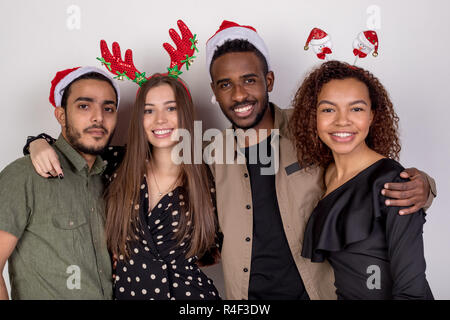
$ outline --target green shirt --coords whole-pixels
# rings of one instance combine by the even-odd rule
[[[90,171],[84,158],[60,136],[54,145],[64,171],[64,179],[44,179],[36,173],[28,156],[19,159],[8,165],[0,174],[0,229],[10,233],[19,239],[16,247],[9,259],[9,269],[12,299],[112,299],[111,261],[107,248],[104,227],[105,218],[102,194],[104,189],[101,175],[105,168],[105,163],[99,155]]]

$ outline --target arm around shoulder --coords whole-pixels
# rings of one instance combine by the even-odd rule
[[[437,192],[436,183],[434,179],[426,173],[422,171],[420,172],[424,175],[428,182],[430,187],[430,190],[427,201],[424,207],[425,212],[426,211],[430,208],[432,203],[434,199],[437,195]]]
[[[36,172],[41,176],[45,178],[56,177],[63,178],[63,172],[57,155],[55,151],[52,146],[56,140],[50,136],[44,133],[42,133],[35,137],[32,136],[28,137],[27,142],[23,149],[24,155],[29,154],[33,165]]]

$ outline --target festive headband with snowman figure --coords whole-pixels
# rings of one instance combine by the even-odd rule
[[[367,30],[359,33],[353,42],[353,54],[355,55],[355,59],[354,64],[355,64],[358,58],[364,58],[371,52],[374,57],[378,57],[378,46],[379,46],[377,33],[372,30]],[[311,45],[318,58],[324,60],[328,60],[328,55],[332,55],[332,46],[331,37],[324,31],[318,28],[313,28],[310,33],[306,42],[304,49],[307,50],[309,49],[309,45]]]
[[[182,83],[189,95],[189,91],[184,83],[179,77],[183,72],[180,70],[185,63],[187,71],[195,58],[194,53],[199,51],[196,46],[198,42],[196,38],[197,35],[192,33],[182,20],[178,20],[177,23],[181,33],[181,37],[172,27],[169,31],[169,34],[178,49],[176,49],[167,42],[162,45],[169,55],[171,60],[169,67],[167,68],[168,72],[162,74],[177,79]],[[131,48],[125,51],[125,60],[122,60],[120,47],[117,42],[113,42],[112,47],[112,54],[109,50],[105,40],[101,40],[100,46],[102,58],[97,58],[110,72],[116,75],[115,79],[122,80],[127,79],[136,83],[140,87],[148,81],[154,75],[146,76],[146,72],[140,72],[134,65]]]

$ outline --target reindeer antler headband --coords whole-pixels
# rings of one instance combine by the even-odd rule
[[[189,70],[189,67],[196,57],[194,54],[198,50],[196,46],[197,43],[196,34],[193,34],[182,20],[178,20],[177,23],[181,33],[181,37],[172,27],[169,31],[169,34],[176,46],[176,49],[168,43],[164,43],[163,46],[168,53],[171,59],[170,66],[166,69],[169,71],[163,74],[177,79],[182,72],[181,69],[184,64],[186,64],[186,70]],[[102,58],[97,58],[110,72],[117,76],[114,78],[120,80],[129,79],[141,86],[153,76],[146,76],[146,72],[140,72],[135,66],[133,62],[132,49],[127,49],[125,53],[125,59],[122,60],[120,47],[117,42],[113,42],[112,47],[112,55],[109,50],[105,40],[101,40],[100,46]],[[188,93],[189,91],[181,80]]]

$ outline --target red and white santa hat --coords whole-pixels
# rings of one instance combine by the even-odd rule
[[[372,30],[369,30],[359,33],[358,38],[364,45],[373,50],[374,50],[373,55],[376,56],[378,55],[378,37],[376,32]]]
[[[115,81],[111,77],[107,72],[95,67],[87,66],[85,67],[78,67],[64,70],[57,72],[55,76],[51,82],[52,85],[50,91],[49,100],[51,104],[55,107],[61,106],[62,97],[67,86],[74,81],[85,74],[93,72],[101,74],[108,78],[111,82],[115,89],[117,94],[117,107],[118,109],[120,98],[120,94],[119,87]]]
[[[314,45],[321,45],[331,40],[330,36],[324,31],[321,29],[317,28],[313,28],[310,33],[307,39],[304,49],[308,51],[309,45],[309,44]]]
[[[265,58],[267,62],[270,71],[269,51],[267,47],[263,40],[258,34],[255,28],[248,26],[240,25],[234,22],[224,20],[216,33],[210,38],[208,40],[206,44],[206,60],[207,68],[209,69],[214,54],[218,47],[219,47],[229,40],[241,39],[249,41],[253,45],[260,51]]]

